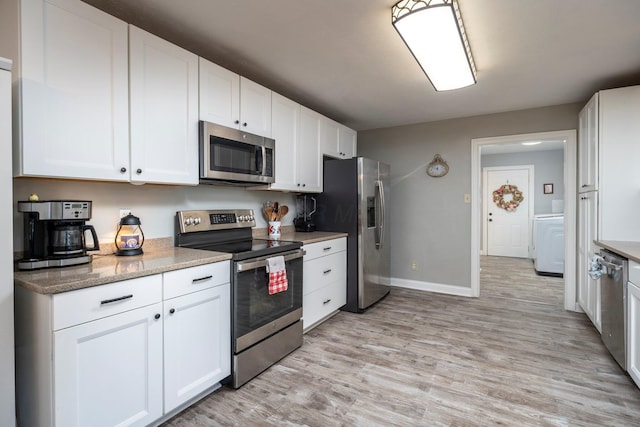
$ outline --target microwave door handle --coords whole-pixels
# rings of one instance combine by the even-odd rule
[[[266,154],[266,149],[264,145],[262,146],[261,147],[262,161],[261,176],[266,176],[267,163]]]
[[[256,146],[255,149],[255,171],[259,174],[263,173],[262,172],[264,160],[264,156],[262,153],[262,149],[263,151],[264,147]]]

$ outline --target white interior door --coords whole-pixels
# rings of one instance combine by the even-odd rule
[[[485,168],[486,183],[484,193],[485,219],[487,234],[487,255],[525,258],[529,257],[530,239],[530,224],[533,204],[531,186],[533,178],[533,165]],[[494,198],[493,192],[500,189],[505,185],[514,186],[522,193],[523,198],[515,208],[506,209],[498,206]],[[513,200],[514,195],[504,191],[501,197],[507,205]]]

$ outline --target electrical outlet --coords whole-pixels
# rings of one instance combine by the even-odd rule
[[[122,218],[130,214],[131,214],[131,210],[127,209],[120,209],[120,218]]]
[[[418,269],[417,266],[417,262],[415,261],[413,261],[411,265],[411,270],[416,271]]]

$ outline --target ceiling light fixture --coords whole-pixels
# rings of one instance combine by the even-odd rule
[[[530,142],[523,142],[520,144],[527,146],[531,146],[538,145],[542,143],[541,141],[534,141]]]
[[[462,88],[476,83],[476,70],[462,21],[458,5],[456,0],[401,0],[392,7],[392,23],[411,52],[437,91],[441,91]]]

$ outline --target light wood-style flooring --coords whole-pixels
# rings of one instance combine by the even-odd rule
[[[238,390],[222,388],[168,421],[165,426],[492,426],[640,426],[640,391],[607,353],[596,330],[584,314],[565,311],[562,303],[563,279],[536,276],[530,260],[492,257],[482,257],[481,298],[467,298],[394,288],[389,296],[364,314],[340,313],[305,335],[303,346]]]

